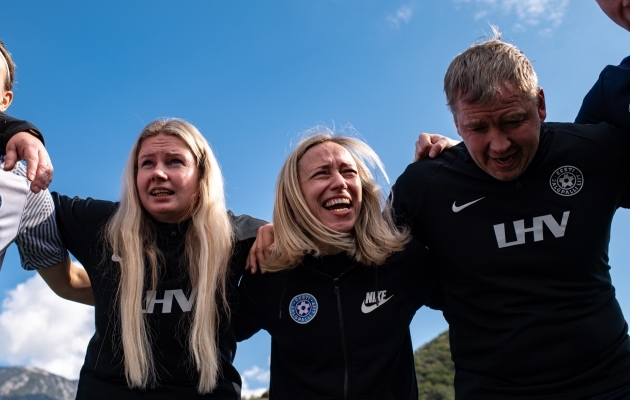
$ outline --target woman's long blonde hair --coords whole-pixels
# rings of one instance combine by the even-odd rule
[[[381,265],[392,252],[400,251],[410,239],[409,230],[397,228],[392,217],[390,203],[385,197],[369,167],[380,170],[387,181],[383,165],[374,151],[364,142],[356,138],[336,135],[327,127],[319,126],[307,131],[310,136],[302,140],[289,155],[282,168],[277,183],[273,217],[274,227],[274,249],[271,256],[263,264],[265,269],[271,271],[280,271],[297,266],[306,254],[320,255],[319,245],[340,248],[364,265]],[[301,191],[299,179],[299,162],[306,152],[313,147],[326,142],[336,143],[346,148],[356,162],[359,176],[362,186],[362,203],[354,229],[349,233],[340,233],[328,228],[311,213]]]
[[[195,299],[188,343],[189,349],[199,374],[198,393],[209,393],[215,388],[220,371],[220,356],[217,350],[217,332],[221,313],[229,317],[229,311],[226,295],[226,278],[233,240],[232,230],[225,203],[222,173],[208,143],[194,126],[184,121],[176,119],[164,120],[160,119],[151,123],[142,130],[131,152],[124,172],[120,206],[106,226],[106,239],[110,249],[120,262],[120,277],[117,296],[119,306],[125,375],[129,387],[142,389],[154,386],[157,379],[150,336],[147,327],[146,315],[142,311],[145,298],[145,281],[150,282],[150,291],[157,287],[159,260],[163,258],[161,251],[157,246],[155,229],[139,199],[136,182],[138,153],[145,140],[159,134],[171,135],[182,139],[189,147],[195,158],[199,174],[199,200],[191,200],[191,222],[185,237],[185,256],[192,289],[191,298]]]

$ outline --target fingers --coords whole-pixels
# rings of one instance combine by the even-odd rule
[[[47,152],[39,152],[37,159],[25,157],[27,164],[27,176],[29,176],[29,170],[34,168],[33,177],[31,185],[31,190],[35,193],[39,192],[39,190],[47,189],[51,182],[54,170],[50,159]]]
[[[433,143],[429,152],[429,157],[434,158],[437,156],[447,148],[450,147],[450,143],[447,138],[439,135],[430,135]]]
[[[36,193],[48,187],[52,180],[53,172],[54,172],[51,161],[47,152],[41,141],[32,135],[26,132],[19,132],[10,139],[6,147],[6,153],[4,170],[11,170],[19,160],[24,159],[26,162],[26,175],[28,180],[32,182],[30,187],[32,192]]]
[[[7,144],[5,159],[4,164],[4,169],[5,171],[9,171],[13,169],[18,160],[17,150],[14,145],[10,144]]]
[[[256,273],[265,260],[272,254],[273,250],[274,237],[273,224],[267,224],[260,227],[258,230],[256,239],[252,246],[248,255],[246,267],[245,269],[250,271],[252,274]],[[265,273],[264,269],[260,268],[261,273]]]
[[[421,133],[418,138],[415,144],[416,150],[414,161],[415,162],[427,157],[431,158],[435,158],[445,150],[458,144],[459,142],[438,134]]]
[[[432,140],[433,135],[426,133],[421,133],[418,138],[418,139],[415,143],[415,151],[414,162],[418,161],[428,156],[435,157],[430,154],[433,145]]]
[[[257,272],[258,268],[258,264],[256,254],[256,249],[259,242],[257,238],[249,251],[246,263],[245,270],[251,272],[251,274],[255,274]]]
[[[274,235],[273,224],[267,224],[259,228],[257,236],[257,240],[260,240],[260,245],[257,249],[256,255],[259,266],[273,253]]]

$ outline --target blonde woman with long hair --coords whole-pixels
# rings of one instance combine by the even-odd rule
[[[301,141],[286,159],[278,178],[273,218],[275,241],[272,254],[263,264],[266,274],[245,275],[240,283],[238,308],[233,317],[238,325],[237,336],[241,341],[261,329],[267,330],[272,337],[270,399],[406,399],[418,399],[409,325],[417,309],[440,298],[432,271],[432,260],[426,249],[393,223],[388,204],[370,169],[374,167],[384,171],[376,154],[363,142],[355,138],[336,136],[328,128],[319,128],[317,133]]]
[[[196,128],[184,120],[155,120],[142,130],[130,154],[123,177],[120,203],[66,197],[54,194],[59,227],[67,247],[85,267],[90,277],[94,293],[96,332],[89,344],[80,377],[77,399],[193,399],[202,398],[240,400],[240,376],[232,365],[236,344],[230,321],[230,293],[239,274],[235,269],[242,266],[253,237],[261,221],[245,216],[237,218],[226,210],[221,172],[208,144]]]

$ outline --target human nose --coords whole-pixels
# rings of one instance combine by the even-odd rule
[[[339,189],[343,189],[342,190],[347,188],[347,184],[345,179],[341,173],[337,171],[331,175],[331,189],[335,190]]]
[[[152,175],[152,179],[155,180],[166,180],[167,178],[167,176],[163,169],[159,166],[157,166],[153,171]]]
[[[511,142],[508,137],[506,133],[503,132],[499,129],[493,129],[488,133],[489,141],[489,148],[491,152],[496,153],[503,153],[507,151],[511,146]]]

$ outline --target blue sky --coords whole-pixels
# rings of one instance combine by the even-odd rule
[[[548,121],[573,121],[583,97],[606,64],[618,64],[630,48],[630,34],[610,22],[592,0],[495,0],[393,1],[359,0],[279,1],[165,1],[51,2],[31,0],[4,4],[0,36],[18,64],[14,103],[8,113],[34,122],[43,132],[56,169],[52,189],[64,194],[117,200],[122,168],[138,131],[156,117],[181,117],[196,125],[212,145],[224,171],[228,204],[235,212],[270,219],[274,185],[280,165],[301,131],[317,124],[352,125],[383,159],[390,177],[395,179],[412,159],[414,141],[420,131],[438,132],[457,138],[441,87],[443,75],[452,58],[490,30],[489,23],[500,26],[505,40],[518,46],[532,59],[547,97]],[[0,351],[0,363],[37,365],[70,376],[77,375],[91,326],[89,308],[58,303],[32,276],[20,269],[15,249],[8,254],[0,278],[0,295],[5,300],[0,315],[0,340],[7,344]],[[630,314],[629,259],[623,245],[628,240],[630,215],[623,209],[614,220],[610,253],[613,277],[623,309]],[[236,364],[251,389],[266,386],[270,337],[261,333],[239,347]],[[440,313],[421,309],[411,326],[415,346],[423,344],[447,328]],[[48,354],[48,348],[72,346],[73,361],[63,360],[62,355]]]

